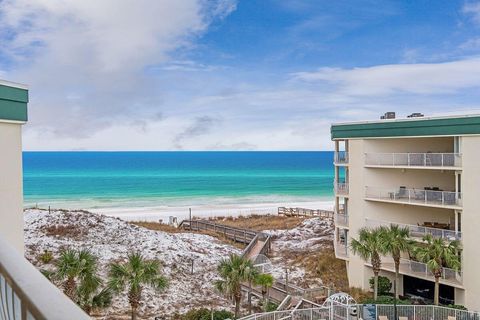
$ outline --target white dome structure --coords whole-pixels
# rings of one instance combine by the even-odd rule
[[[333,305],[346,306],[346,307],[353,306],[357,305],[357,303],[353,297],[352,297],[348,294],[343,292],[339,292],[332,295],[327,298],[323,304],[324,307],[328,307]]]

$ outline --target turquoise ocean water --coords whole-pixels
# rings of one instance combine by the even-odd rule
[[[284,201],[320,201],[332,199],[333,163],[333,152],[23,152],[25,206],[35,205],[69,208],[93,208],[216,204],[254,203]]]

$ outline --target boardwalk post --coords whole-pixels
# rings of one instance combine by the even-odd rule
[[[246,244],[247,243],[246,234],[246,230],[244,230],[244,243]]]
[[[189,208],[189,219],[191,222],[192,218],[192,210],[193,209]]]

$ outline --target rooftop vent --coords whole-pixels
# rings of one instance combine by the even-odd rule
[[[407,118],[411,118],[424,117],[424,114],[420,113],[413,113],[409,115],[408,114]]]
[[[380,119],[395,119],[396,115],[395,116],[395,112],[386,112],[385,114],[380,117]]]

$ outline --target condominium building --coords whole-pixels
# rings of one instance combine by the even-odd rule
[[[22,125],[26,123],[27,119],[28,88],[24,85],[9,82],[0,80],[0,191],[0,234],[5,240],[9,242],[16,248],[23,253],[24,248],[23,243],[23,198],[22,175]]]
[[[425,234],[443,238],[447,241],[458,240],[462,245],[460,270],[444,269],[440,282],[440,302],[446,304],[461,304],[476,310],[480,309],[480,253],[479,248],[480,236],[480,114],[448,117],[418,117],[403,119],[386,119],[375,121],[332,124],[331,137],[335,144],[335,182],[335,252],[337,257],[346,261],[350,286],[369,289],[369,280],[373,275],[371,265],[350,251],[349,245],[352,238],[358,239],[359,228],[395,224],[409,228],[411,237],[420,242]],[[434,278],[425,264],[415,261],[415,257],[404,254],[400,266],[401,280],[397,285],[402,295],[417,298],[433,299]],[[382,257],[382,275],[394,279],[394,266],[392,258]]]

